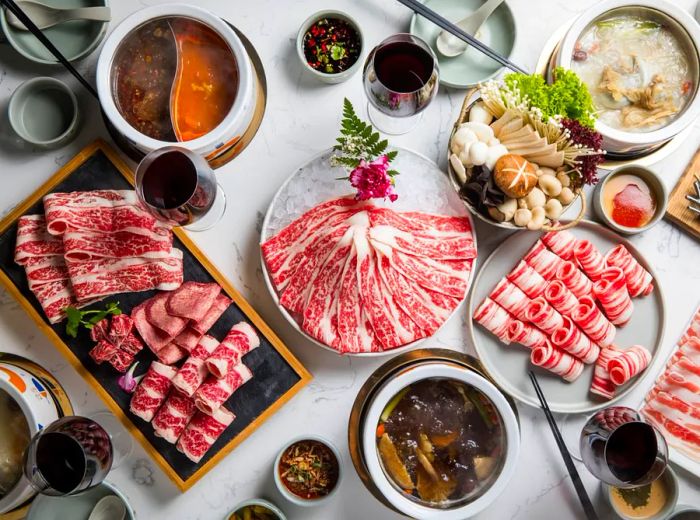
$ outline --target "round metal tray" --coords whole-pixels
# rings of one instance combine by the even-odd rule
[[[353,404],[349,418],[348,431],[348,447],[354,467],[360,479],[371,494],[379,501],[387,507],[399,513],[382,495],[372,480],[364,459],[362,451],[362,432],[366,407],[387,378],[394,374],[417,364],[439,361],[467,368],[476,372],[499,388],[511,406],[519,423],[518,411],[513,400],[490,376],[476,358],[464,353],[447,349],[433,348],[414,350],[398,355],[376,369],[369,377],[360,389]]]

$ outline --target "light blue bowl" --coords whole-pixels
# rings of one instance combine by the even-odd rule
[[[448,58],[441,55],[436,48],[436,40],[442,29],[428,20],[414,13],[410,25],[410,33],[421,38],[428,43],[438,58],[440,83],[448,87],[463,89],[469,88],[495,77],[503,71],[503,66],[471,47],[458,56]],[[476,36],[479,40],[506,58],[510,58],[516,42],[516,23],[510,7],[504,1],[485,22]],[[425,6],[435,11],[452,22],[458,22],[476,10],[483,4],[484,0],[424,0]]]
[[[92,510],[99,500],[106,496],[115,495],[122,499],[126,507],[126,515],[125,520],[135,520],[135,514],[125,496],[112,484],[105,481],[95,487],[77,495],[62,497],[52,497],[44,495],[37,495],[32,504],[25,520],[87,520]]]

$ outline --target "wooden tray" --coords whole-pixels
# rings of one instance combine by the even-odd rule
[[[666,213],[667,218],[695,237],[696,239],[700,239],[700,215],[688,209],[689,201],[684,197],[689,194],[696,195],[693,185],[696,175],[700,178],[700,149],[698,149],[670,195]]]
[[[23,215],[43,212],[42,197],[50,192],[104,189],[131,189],[134,175],[112,149],[103,141],[97,141],[78,154],[0,222],[0,280],[57,348],[96,392],[182,492],[189,488],[311,380],[311,376],[247,302],[207,259],[181,229],[175,229],[174,246],[183,251],[185,279],[203,282],[217,282],[234,302],[209,332],[220,341],[234,323],[244,320],[256,327],[262,344],[243,359],[254,375],[253,379],[237,391],[226,405],[237,417],[198,464],[190,461],[171,444],[155,436],[151,425],[128,412],[130,396],[116,385],[119,374],[108,364],[96,365],[87,354],[93,344],[85,330],[74,339],[65,335],[65,323],[49,325],[38,302],[29,289],[23,269],[13,262],[17,219]],[[123,312],[130,313],[132,308],[153,295],[155,291],[115,295],[100,302],[95,307],[101,307],[108,301],[118,301]],[[137,374],[143,373],[155,357],[147,347],[136,358],[140,363]]]

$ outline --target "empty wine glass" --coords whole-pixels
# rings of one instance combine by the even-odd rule
[[[386,134],[398,135],[409,132],[416,126],[422,116],[422,112],[434,98],[438,89],[438,70],[437,59],[430,47],[421,39],[410,34],[403,33],[391,36],[383,41],[369,53],[363,72],[364,88],[369,100],[368,111],[370,119],[375,127]]]
[[[631,488],[649,484],[661,476],[668,463],[668,448],[665,440],[659,431],[651,424],[644,422],[643,417],[637,411],[627,407],[616,406],[603,409],[593,414],[584,426],[580,439],[580,450],[582,459],[587,468],[596,478],[610,485],[621,488]]]
[[[25,453],[24,473],[33,488],[41,494],[56,496],[74,495],[98,485],[102,482],[111,469],[113,453],[109,435],[98,423],[86,417],[66,416],[50,424],[33,437]]]
[[[148,153],[138,165],[135,180],[137,194],[143,204],[154,216],[172,225],[181,226],[190,231],[203,231],[215,225],[223,215],[226,205],[225,193],[216,180],[214,171],[203,157],[187,149],[175,146],[166,146]]]

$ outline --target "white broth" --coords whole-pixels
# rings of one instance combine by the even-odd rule
[[[688,57],[674,34],[667,28],[655,21],[629,15],[619,15],[596,21],[583,32],[576,45],[571,66],[589,88],[601,122],[613,128],[631,132],[648,132],[668,125],[683,109],[692,95],[693,87]]]

